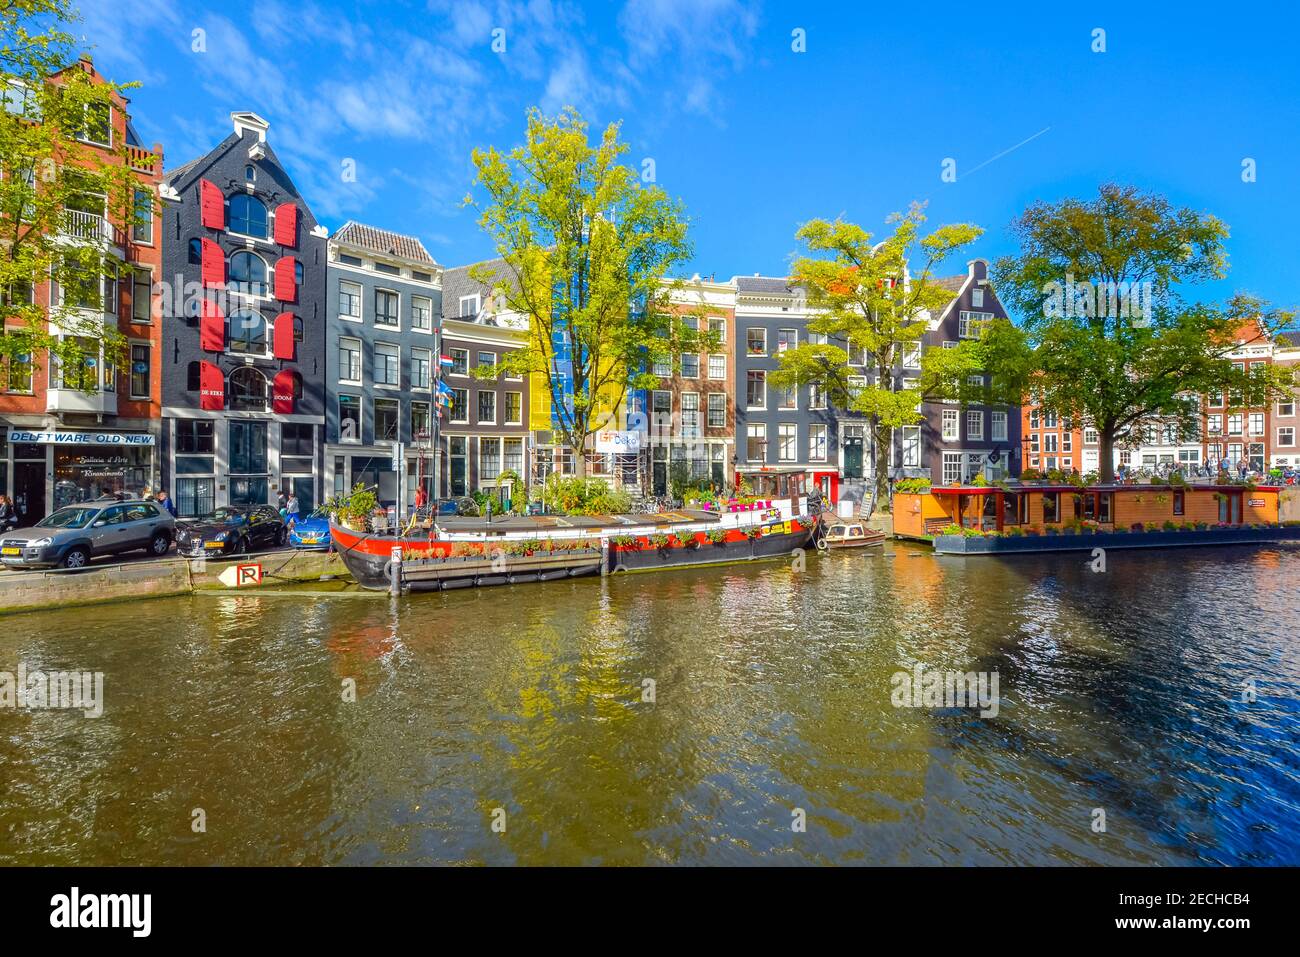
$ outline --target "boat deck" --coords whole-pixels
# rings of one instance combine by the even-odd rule
[[[440,516],[435,522],[418,525],[406,536],[423,539],[434,529],[450,533],[503,534],[626,527],[630,530],[671,526],[686,523],[719,522],[721,517],[719,512],[689,509],[683,509],[671,512],[639,515],[543,516],[525,516],[511,515],[493,518],[490,523],[484,517],[454,516]]]

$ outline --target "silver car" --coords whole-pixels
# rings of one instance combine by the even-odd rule
[[[58,509],[32,527],[14,530],[0,535],[0,560],[7,567],[51,567],[84,568],[93,557],[142,549],[155,556],[165,555],[171,546],[175,532],[175,519],[153,501],[141,500],[120,502],[112,501],[79,503]]]

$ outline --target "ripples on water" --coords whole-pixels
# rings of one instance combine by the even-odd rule
[[[893,546],[810,559],[805,573],[774,564],[413,597],[394,606],[386,597],[195,597],[6,618],[0,640],[0,670],[74,668],[105,671],[105,714],[0,711],[0,863],[439,863],[1298,864],[1298,556],[1281,548],[1109,555],[1109,572],[1094,575],[1079,557],[960,560]],[[893,709],[889,676],[918,660],[928,669],[998,671],[1002,709],[993,721],[962,710]],[[1092,833],[1093,808],[1106,810],[1107,833]],[[207,833],[192,833],[192,809],[205,810]],[[791,832],[793,810],[807,812],[807,833]],[[1242,703],[1243,682],[1254,679],[1259,700]],[[496,808],[505,810],[505,834],[490,830]],[[655,703],[641,702],[644,679],[655,681]],[[356,681],[357,703],[344,702],[344,680]]]

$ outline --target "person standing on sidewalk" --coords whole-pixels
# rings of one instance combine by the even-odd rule
[[[290,524],[295,523],[300,520],[299,509],[299,501],[295,493],[290,492],[285,505],[285,515],[286,523]]]
[[[165,490],[160,490],[157,495],[156,501],[158,505],[167,511],[173,518],[177,518],[177,511],[174,504]]]

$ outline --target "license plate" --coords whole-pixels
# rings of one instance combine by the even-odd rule
[[[304,544],[315,544],[319,543],[319,539],[316,537],[303,537],[300,541]]]
[[[204,544],[204,548],[213,549],[219,549],[223,548],[224,543],[216,542],[208,542]]]
[[[0,550],[0,554],[7,555],[21,555],[21,548],[17,547],[5,547]]]

